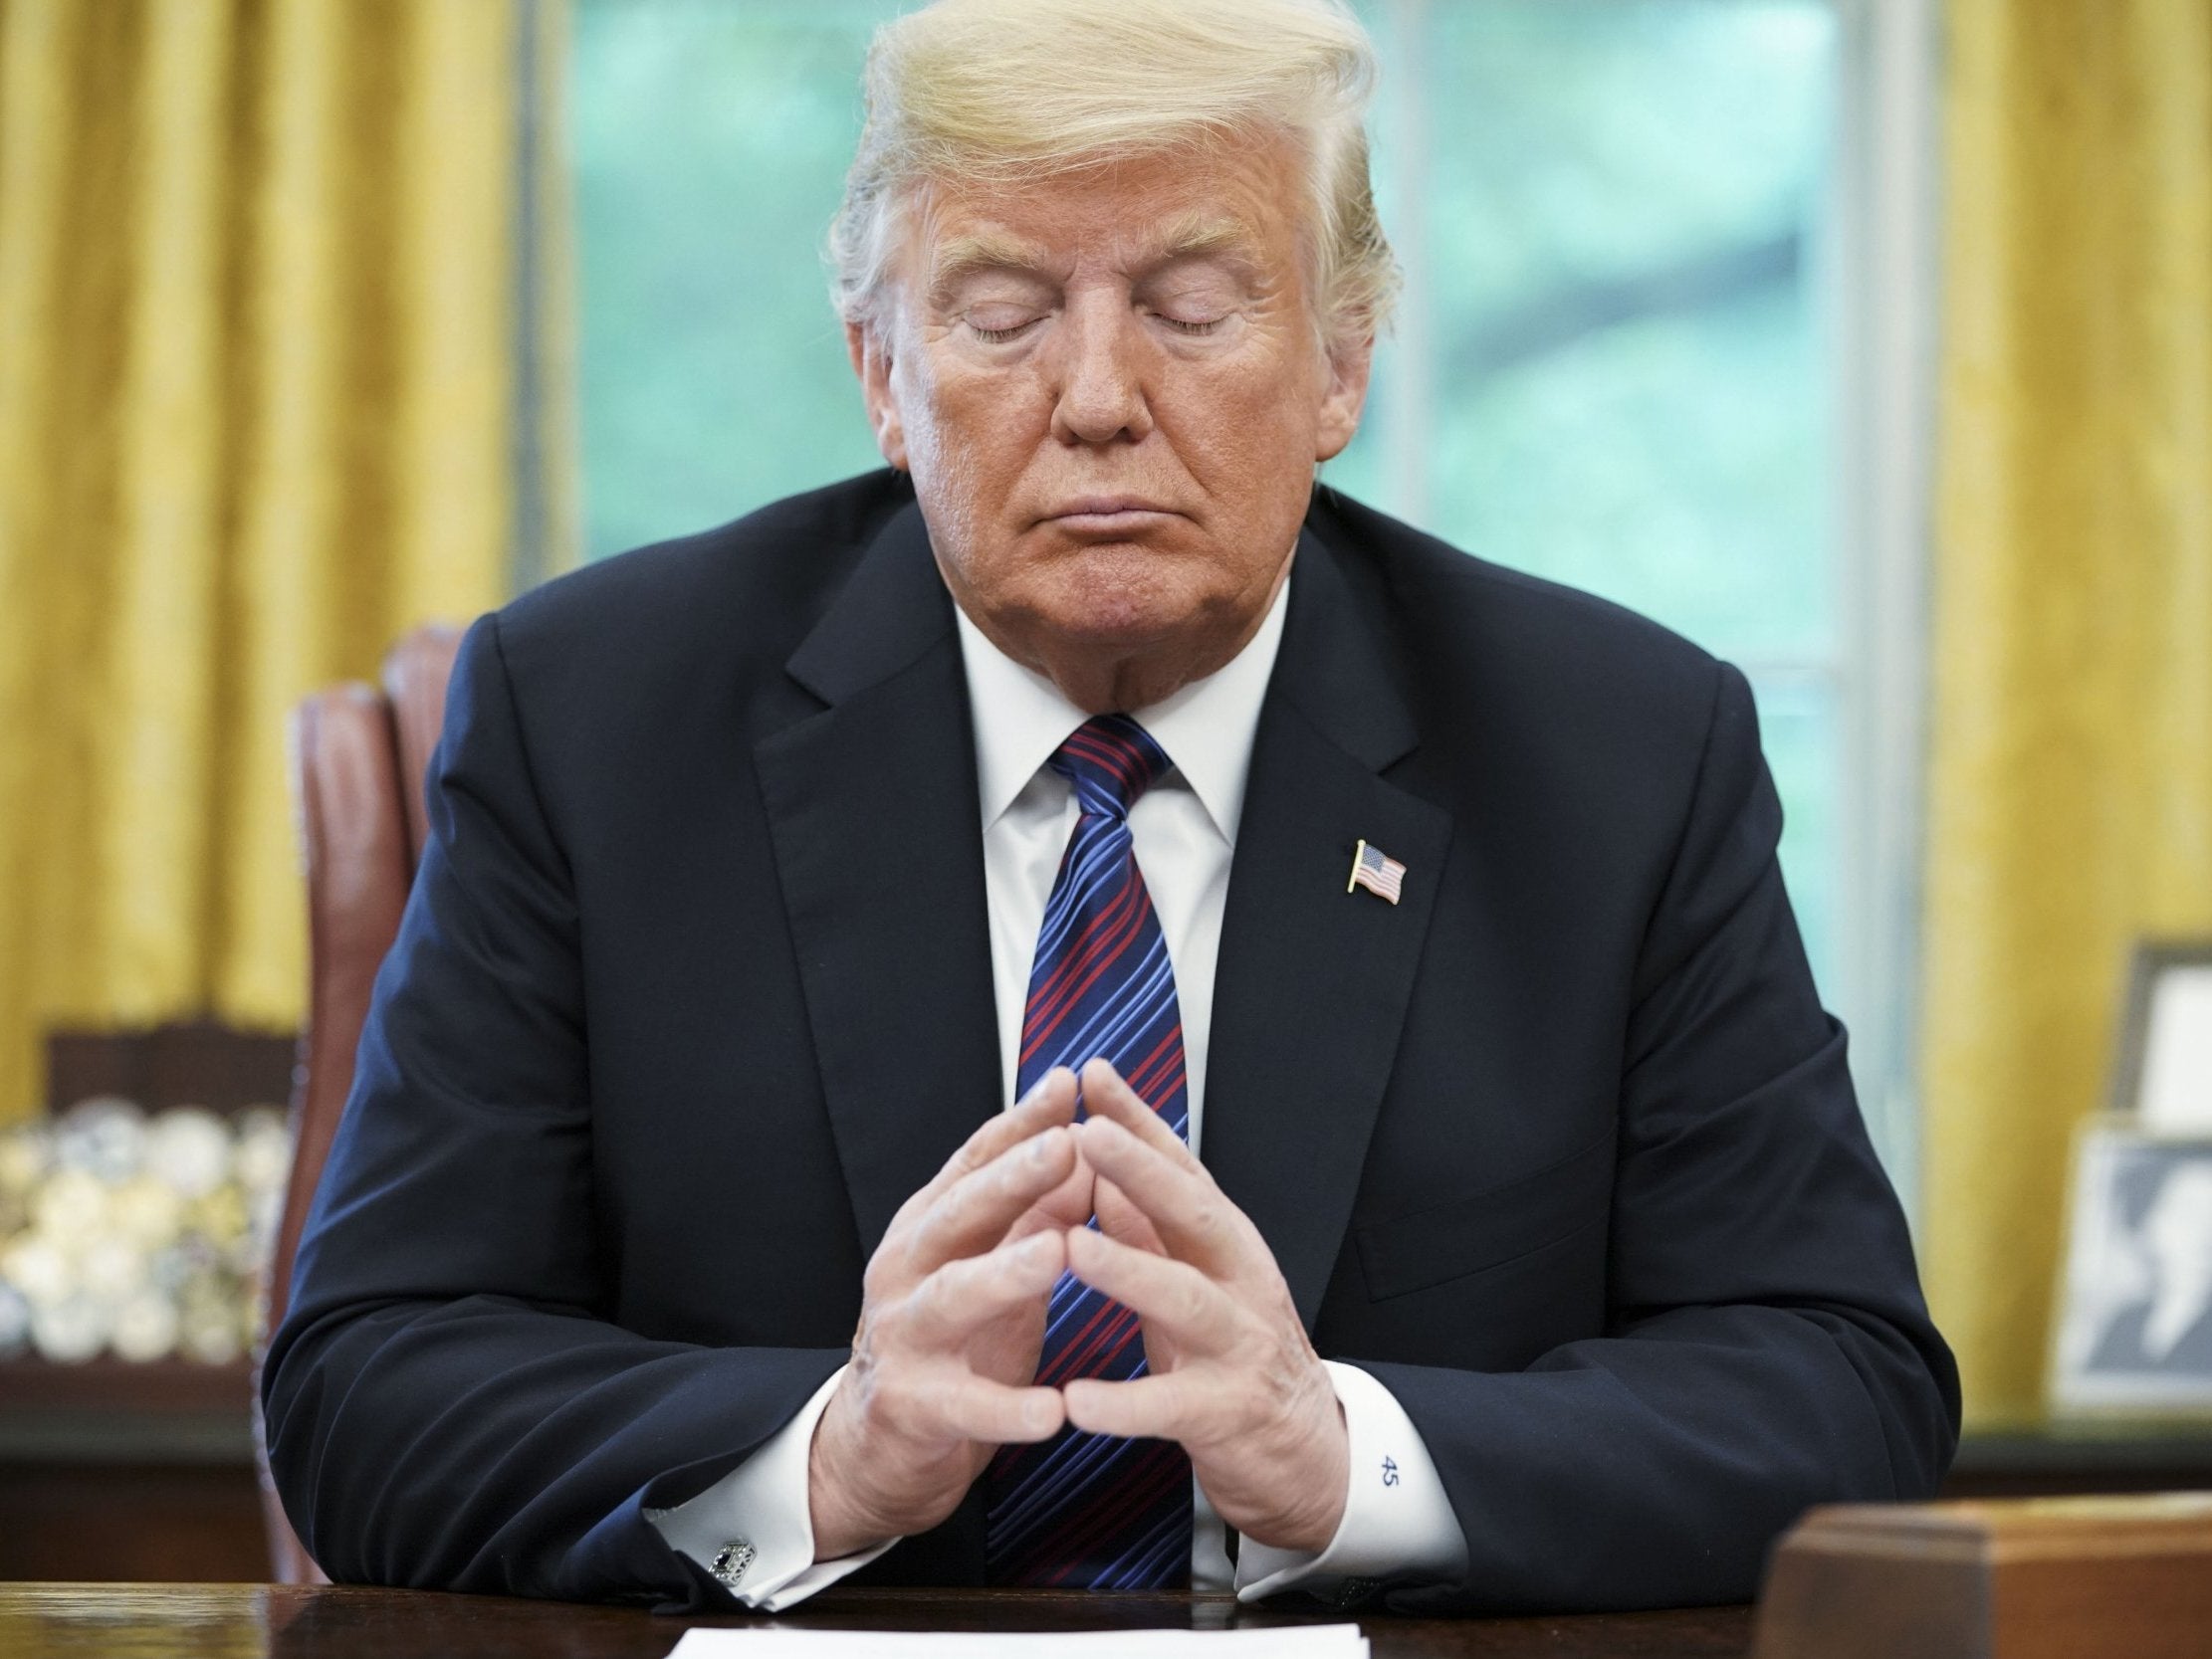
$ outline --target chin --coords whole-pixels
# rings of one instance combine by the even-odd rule
[[[1100,648],[1140,648],[1193,628],[1207,627],[1217,606],[1212,595],[1195,584],[1174,579],[1180,573],[1159,554],[1133,549],[1099,550],[1057,568],[1035,607],[1041,624],[1062,638]]]

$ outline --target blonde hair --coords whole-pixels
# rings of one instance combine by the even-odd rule
[[[1398,285],[1398,270],[1374,209],[1363,115],[1377,76],[1373,46],[1342,0],[940,0],[878,29],[864,71],[866,121],[828,241],[835,306],[849,323],[873,318],[895,250],[901,208],[913,185],[932,180],[1008,185],[1181,148],[1288,136],[1304,154],[1308,199],[1305,225],[1317,323],[1332,343],[1368,338],[1385,324]]]

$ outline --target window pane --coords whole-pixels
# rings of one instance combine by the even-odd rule
[[[727,0],[584,0],[574,10],[569,92],[581,304],[579,363],[586,550],[591,557],[720,522],[768,501],[879,465],[831,307],[820,249],[859,130],[858,71],[872,27],[899,8],[893,3],[729,4]]]
[[[1375,451],[1411,432],[1426,432],[1425,521],[1468,549],[1617,598],[1718,648],[1757,658],[1825,654],[1833,638],[1825,534],[1827,377],[1809,252],[1823,209],[1835,28],[1824,0],[1482,0],[1478,3],[1373,8],[1401,90],[1425,107],[1418,186],[1388,141],[1406,130],[1385,108],[1380,169],[1386,214],[1418,234],[1421,338],[1402,337],[1383,353],[1381,399],[1391,400],[1403,350],[1424,353],[1428,408],[1370,426],[1341,468],[1347,487],[1380,490],[1393,471]],[[1419,51],[1391,32],[1421,18]]]

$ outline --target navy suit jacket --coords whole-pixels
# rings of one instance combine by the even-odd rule
[[[728,527],[581,569],[480,621],[462,648],[429,788],[431,838],[360,1048],[356,1085],[300,1252],[294,1302],[265,1365],[266,1418],[278,1486],[311,1551],[335,1579],[707,1607],[721,1590],[664,1545],[641,1511],[689,1499],[761,1446],[847,1355],[866,1261],[895,1210],[1001,1102],[972,725],[952,610],[907,481],[882,472],[777,504]],[[1928,1496],[1955,1446],[1956,1373],[1924,1311],[1903,1220],[1856,1111],[1841,1030],[1818,1005],[1775,857],[1780,815],[1740,674],[1616,606],[1478,561],[1321,488],[1300,540],[1284,638],[1258,726],[1220,939],[1204,1159],[1268,1241],[1320,1353],[1368,1367],[1403,1403],[1440,1469],[1468,1545],[1463,1578],[1387,1592],[1405,1610],[1598,1609],[1746,1598],[1774,1537],[1811,1503]],[[886,1554],[861,1581],[982,1582],[976,1495],[947,1524]],[[1408,867],[1400,905],[1345,888],[1362,837]]]

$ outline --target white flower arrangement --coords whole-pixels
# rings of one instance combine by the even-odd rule
[[[216,1365],[238,1359],[253,1340],[265,1270],[291,1165],[292,1140],[286,1115],[275,1107],[256,1107],[229,1119],[190,1105],[148,1114],[127,1100],[102,1098],[85,1101],[52,1119],[0,1130],[0,1360],[28,1355],[73,1364],[107,1353],[135,1362],[176,1356]]]

